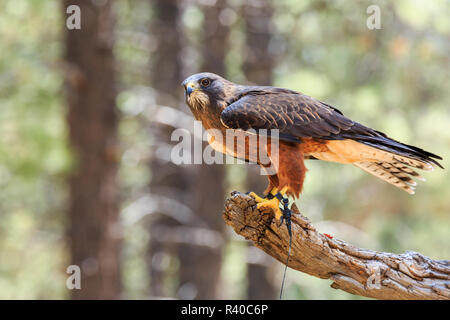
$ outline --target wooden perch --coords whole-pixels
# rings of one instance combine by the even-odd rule
[[[300,214],[294,203],[291,209],[293,213],[292,220],[292,249],[289,261],[289,267],[316,277],[333,280],[331,287],[362,296],[379,299],[450,299],[450,261],[435,261],[416,252],[408,251],[402,254],[397,254],[373,251],[356,247],[336,238],[332,239],[318,232],[305,217]],[[232,226],[236,233],[252,241],[254,245],[284,264],[287,257],[289,238],[286,226],[278,227],[271,209],[257,209],[255,201],[252,197],[235,191],[225,204],[224,219],[228,225]]]

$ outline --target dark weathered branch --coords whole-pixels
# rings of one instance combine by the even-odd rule
[[[336,238],[332,239],[318,232],[311,224],[306,217],[302,216],[294,203],[292,210],[294,214],[292,218],[292,231],[293,235],[291,256],[289,262],[289,267],[316,277],[333,280],[331,287],[343,290],[353,294],[379,299],[450,299],[450,261],[435,261],[416,252],[408,251],[402,254],[385,253],[358,248]],[[271,209],[261,210],[256,208],[254,198],[238,192],[233,192],[231,198],[226,200],[224,215],[224,219],[228,225],[232,226],[236,233],[252,241],[254,245],[284,264],[287,257],[289,238],[286,226],[278,227]]]

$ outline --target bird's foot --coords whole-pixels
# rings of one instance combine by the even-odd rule
[[[259,209],[264,208],[268,208],[272,209],[275,215],[276,220],[280,220],[283,215],[283,214],[280,208],[279,207],[280,201],[275,197],[271,199],[265,199],[265,201],[256,204],[258,210]]]
[[[268,196],[266,195],[263,197],[262,197],[258,195],[254,192],[248,192],[247,194],[252,197],[254,198],[257,203],[261,203],[270,200],[266,198]]]
[[[283,188],[279,193],[277,188],[273,188],[268,194],[263,197],[258,196],[255,192],[249,192],[248,194],[254,198],[257,203],[257,209],[268,208],[272,209],[275,215],[275,219],[279,222],[279,227],[285,222],[288,229],[289,235],[291,235],[291,217],[292,213],[289,207],[289,201],[287,197],[285,197],[287,188]],[[282,204],[282,208],[280,208],[280,204]]]
[[[262,197],[258,195],[254,192],[248,192],[245,194],[249,195],[254,198],[257,203],[261,203],[266,202],[271,200],[276,196],[273,196],[277,193],[277,189],[275,188],[274,188],[267,194]]]

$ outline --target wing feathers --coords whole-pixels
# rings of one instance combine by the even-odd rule
[[[415,188],[416,182],[403,172],[398,170],[397,168],[390,163],[386,162],[355,162],[354,165],[367,172],[375,176],[380,179],[385,181],[411,194],[415,194]]]
[[[280,140],[297,143],[301,143],[303,138],[311,138],[326,141],[331,153],[324,153],[310,154],[315,158],[324,160],[351,163],[372,174],[411,193],[415,184],[411,178],[424,179],[410,167],[426,170],[433,170],[433,166],[443,167],[435,159],[442,160],[439,156],[419,148],[402,143],[390,138],[385,134],[348,119],[337,109],[308,96],[288,90],[270,87],[241,87],[238,97],[230,100],[230,104],[221,112],[221,121],[226,127],[243,130],[254,129],[278,129]]]

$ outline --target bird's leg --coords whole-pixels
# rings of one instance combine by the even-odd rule
[[[262,197],[253,192],[246,193],[249,195],[254,198],[257,203],[260,203],[268,201],[274,198],[275,194],[279,191],[278,190],[277,188],[273,188],[270,192]]]

